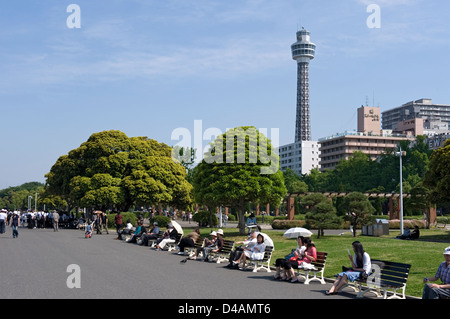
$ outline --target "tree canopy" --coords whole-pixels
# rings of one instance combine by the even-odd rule
[[[268,139],[254,127],[240,127],[230,130],[216,138],[205,153],[203,159],[194,170],[193,179],[195,200],[199,203],[206,205],[211,209],[221,205],[238,208],[239,229],[242,235],[245,231],[243,212],[245,203],[250,202],[278,206],[286,193],[286,188],[284,184],[283,174],[279,169],[279,158]]]
[[[192,185],[186,181],[186,170],[180,163],[176,163],[172,158],[171,153],[172,149],[168,146],[146,137],[128,137],[122,132],[115,130],[93,133],[87,141],[83,143],[76,149],[72,150],[66,155],[60,156],[46,176],[46,190],[48,194],[61,196],[71,206],[91,207],[97,209],[116,209],[127,210],[133,205],[169,204],[179,208],[184,208],[192,203]]]
[[[450,203],[450,139],[445,142],[444,147],[435,150],[431,156],[430,160],[429,169],[424,180],[424,184],[429,187],[431,192],[430,196],[432,200],[436,203]]]

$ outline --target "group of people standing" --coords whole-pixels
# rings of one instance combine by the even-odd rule
[[[13,238],[18,238],[19,234],[19,227],[26,227],[30,229],[39,228],[44,228],[53,227],[54,231],[58,231],[59,227],[59,221],[61,217],[57,211],[49,212],[31,212],[9,211],[5,209],[0,209],[0,234],[4,234],[6,231],[6,226],[10,226],[12,229],[12,234]]]

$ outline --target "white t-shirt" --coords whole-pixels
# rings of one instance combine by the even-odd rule
[[[363,256],[363,268],[367,274],[369,274],[371,270],[371,260],[369,255],[366,251]],[[355,265],[357,264],[356,257],[356,255],[355,254],[353,260]]]

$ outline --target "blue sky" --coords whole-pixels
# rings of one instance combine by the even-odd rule
[[[224,131],[228,128],[250,124],[258,128],[279,128],[279,144],[294,142],[296,93],[296,63],[291,59],[290,45],[296,41],[295,32],[303,26],[311,32],[311,40],[317,45],[316,58],[310,63],[310,97],[313,140],[356,128],[356,109],[368,100],[383,111],[419,98],[432,98],[435,103],[450,104],[449,78],[450,2],[442,0],[431,1],[413,0],[346,0],[342,1],[292,0],[69,0],[21,0],[0,2],[0,110],[1,136],[0,189],[32,181],[45,182],[44,177],[58,157],[77,147],[95,132],[113,129],[121,130],[129,136],[146,136],[171,145],[179,142],[171,139],[172,131],[181,127],[194,131],[194,120],[202,120],[203,130],[214,128]],[[69,15],[65,10],[72,2],[81,8],[81,29],[69,29],[65,23]],[[381,29],[370,29],[365,22],[370,14],[366,10],[370,3],[378,4],[381,10]]]

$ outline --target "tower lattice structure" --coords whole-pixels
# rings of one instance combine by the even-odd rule
[[[297,99],[296,122],[295,142],[302,141],[310,141],[311,139],[310,101],[309,96],[309,62],[314,58],[316,45],[310,41],[310,32],[302,28],[303,29],[297,32],[297,42],[291,45],[292,55],[293,59],[297,61],[298,68],[297,75]]]

